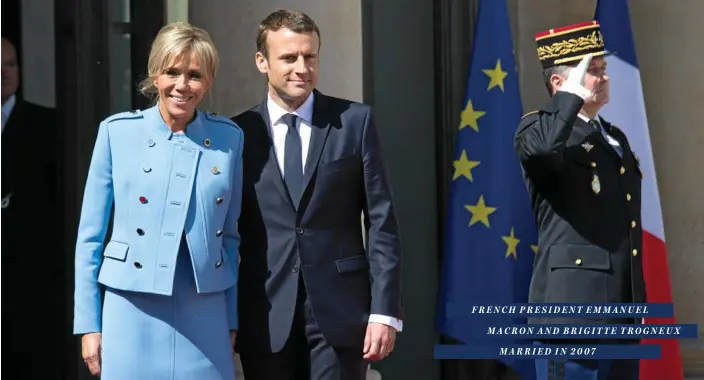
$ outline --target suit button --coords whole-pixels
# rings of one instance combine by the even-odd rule
[[[630,201],[631,200],[631,196],[628,192],[626,196],[627,201]]]
[[[620,170],[620,174],[622,175],[624,174],[626,170],[625,171],[625,167],[621,167]]]
[[[294,273],[297,273],[299,270],[298,266],[294,266],[292,269],[293,274]]]
[[[592,162],[590,163],[591,167],[596,167],[597,166],[596,162]]]
[[[148,201],[146,197],[142,196],[140,196],[139,199],[140,203],[144,204],[148,203]]]
[[[575,264],[577,265],[581,265],[582,261],[582,260],[578,258],[577,260],[576,258]]]
[[[135,268],[140,269],[142,268],[142,264],[138,262],[134,262],[134,264],[133,264]]]
[[[216,204],[221,204],[223,202],[223,198],[220,197],[216,199]]]
[[[638,254],[638,250],[637,249],[633,249],[632,254],[635,258]]]
[[[631,228],[635,228],[637,224],[636,221],[632,221],[631,224]]]
[[[301,235],[304,233],[304,229],[300,227],[297,227],[296,230],[296,234]]]
[[[218,260],[215,265],[215,268],[220,268],[222,266],[223,262],[222,260]]]
[[[216,236],[219,237],[221,236],[223,232],[222,230],[219,230],[216,232]]]
[[[145,233],[143,229],[139,228],[136,231],[139,236],[143,236]]]

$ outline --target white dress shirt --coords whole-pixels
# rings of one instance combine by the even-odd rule
[[[4,132],[4,129],[9,118],[16,103],[16,98],[14,94],[9,97],[9,99],[3,104],[2,105],[1,114],[2,118],[1,119],[1,128],[2,128],[1,132]]]
[[[284,109],[274,102],[270,95],[267,96],[267,107],[271,124],[270,129],[271,134],[278,164],[282,174],[284,176],[285,141],[288,130],[288,126],[281,118],[289,112]],[[314,95],[312,92],[304,103],[292,113],[298,116],[297,123],[297,127],[301,140],[303,170],[305,171],[306,160],[310,143]],[[375,314],[371,314],[369,318],[369,323],[379,323],[394,327],[398,332],[402,331],[403,323],[401,320],[393,317]]]

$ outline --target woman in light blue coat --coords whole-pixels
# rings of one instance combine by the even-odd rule
[[[149,78],[143,83],[143,93],[155,96],[156,106],[145,110],[120,113],[107,118],[100,124],[86,185],[76,248],[74,333],[82,336],[83,358],[90,371],[104,380],[215,380],[235,378],[233,346],[237,328],[238,228],[241,198],[243,132],[228,118],[202,112],[196,108],[213,83],[218,65],[218,56],[207,32],[181,22],[163,27],[154,41],[148,63]],[[114,217],[109,241],[104,245],[113,203]],[[105,299],[101,305],[101,284],[105,289]]]

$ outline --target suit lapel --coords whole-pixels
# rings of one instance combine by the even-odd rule
[[[6,123],[4,131],[2,133],[2,191],[2,196],[5,197],[8,193],[13,192],[13,188],[17,185],[17,180],[22,175],[15,175],[27,169],[22,165],[17,165],[18,162],[24,162],[27,143],[31,140],[33,126],[29,125],[25,122],[25,102],[17,97],[16,103]],[[15,162],[15,166],[10,164]]]
[[[273,138],[271,130],[271,123],[268,110],[265,99],[262,103],[260,103],[258,111],[262,118],[266,132],[269,151],[268,158],[265,166],[264,173],[269,176],[274,185],[275,188],[279,195],[283,197],[292,208],[294,208],[293,202],[292,202],[287,188],[286,187],[281,170],[278,164],[276,152],[274,148]]]
[[[321,154],[325,145],[330,129],[330,115],[327,108],[327,98],[319,92],[315,90],[314,97],[314,101],[310,144],[304,171],[304,190],[302,193],[302,199],[305,194],[312,178],[318,166]]]

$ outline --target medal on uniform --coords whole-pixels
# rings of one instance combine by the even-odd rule
[[[594,193],[598,195],[600,191],[600,180],[598,176],[599,175],[594,174],[593,177],[591,184],[592,189]]]

